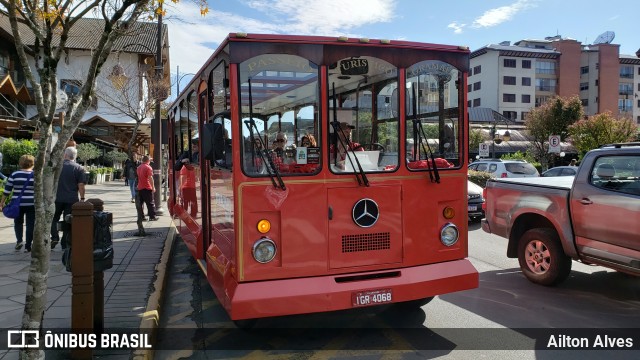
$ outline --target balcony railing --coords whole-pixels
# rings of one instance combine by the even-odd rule
[[[556,90],[556,86],[548,85],[539,85],[537,86],[536,87],[536,91],[542,91],[551,92],[555,92]]]

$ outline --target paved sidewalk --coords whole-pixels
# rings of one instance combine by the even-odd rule
[[[112,181],[96,185],[87,185],[86,198],[98,198],[104,201],[104,211],[113,213],[113,239],[115,256],[113,268],[104,272],[105,293],[104,298],[104,309],[105,333],[109,333],[109,329],[125,328],[130,329],[155,329],[158,321],[157,317],[165,279],[166,269],[171,253],[175,236],[175,228],[164,203],[163,208],[166,212],[156,221],[143,223],[147,232],[147,237],[134,237],[137,230],[135,205],[131,202],[129,187],[124,185],[124,181]],[[20,329],[24,306],[27,282],[31,253],[24,253],[24,248],[18,251],[14,250],[15,238],[12,220],[0,215],[0,325],[2,329],[0,343],[6,344],[6,329]],[[71,273],[67,272],[61,262],[62,251],[59,244],[52,252],[48,282],[47,301],[43,328],[71,328]],[[116,351],[94,350],[94,357],[113,359],[146,358],[152,356],[151,352],[139,351],[135,353]],[[18,359],[18,351],[0,349],[0,359]],[[47,358],[67,358],[69,353],[60,352],[50,355],[48,350]]]

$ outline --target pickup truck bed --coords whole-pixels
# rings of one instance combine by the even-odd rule
[[[486,208],[482,226],[483,230],[508,239],[507,257],[518,258],[522,271],[529,280],[542,285],[554,285],[564,280],[570,273],[572,260],[603,266],[636,276],[640,274],[640,142],[630,145],[605,147],[591,151],[585,155],[575,177],[516,178],[488,180],[485,190]]]

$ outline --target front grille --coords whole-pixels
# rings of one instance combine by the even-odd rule
[[[342,235],[342,253],[347,253],[365,251],[390,249],[390,233],[387,232],[383,233],[364,234],[352,235]]]

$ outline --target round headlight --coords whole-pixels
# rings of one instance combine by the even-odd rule
[[[262,238],[255,242],[252,249],[252,253],[255,260],[260,263],[267,263],[274,259],[276,252],[276,246],[274,242],[270,239],[266,238]]]
[[[459,237],[459,233],[457,228],[454,224],[450,223],[448,223],[442,228],[441,233],[441,242],[446,246],[450,246],[454,245],[457,241]]]

